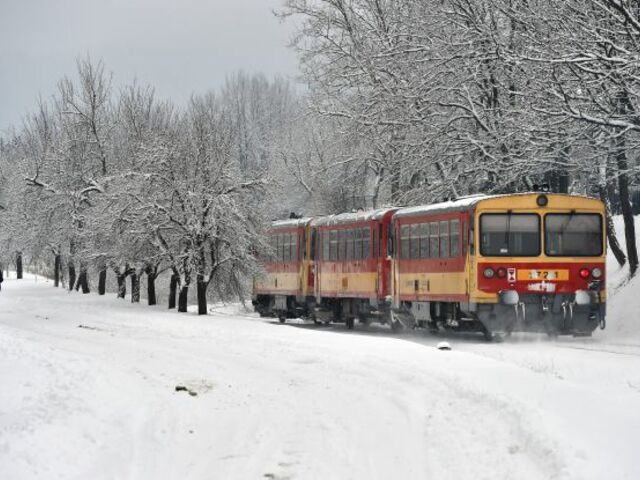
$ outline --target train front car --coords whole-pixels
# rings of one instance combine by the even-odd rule
[[[308,315],[308,307],[307,296],[312,294],[313,286],[308,283],[313,280],[310,274],[311,267],[307,252],[310,239],[308,234],[310,218],[303,218],[278,221],[274,222],[267,234],[271,247],[271,255],[265,255],[263,260],[265,273],[254,279],[252,301],[255,309],[262,316],[278,317],[282,323],[287,318],[293,318]]]
[[[441,328],[482,332],[490,339],[495,332],[508,333],[515,331],[542,331],[552,335],[564,334],[589,335],[599,325],[604,327],[605,311],[605,238],[604,205],[598,200],[579,196],[531,193],[523,194],[486,196],[480,195],[438,204],[400,209],[393,216],[394,245],[393,252],[393,315],[406,326],[423,325],[435,330]]]
[[[534,331],[545,331],[550,334],[590,335],[599,325],[604,328],[606,302],[605,271],[605,208],[600,200],[579,196],[535,193],[492,197],[480,200],[473,211],[475,230],[473,234],[475,255],[470,255],[469,302],[465,307],[479,319],[489,332]]]

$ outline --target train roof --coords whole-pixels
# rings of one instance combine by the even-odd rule
[[[567,194],[562,194],[547,192],[522,192],[524,193],[502,194],[489,195],[481,194],[473,195],[457,198],[459,199],[434,204],[403,208],[399,209],[393,217],[400,218],[418,216],[425,214],[435,214],[469,210],[474,207],[479,203],[486,200],[511,197],[519,197],[545,195],[549,197],[567,197],[580,198],[586,200],[593,200],[598,201],[600,200],[581,195]]]
[[[283,228],[295,228],[306,227],[309,222],[311,221],[311,217],[306,217],[302,218],[290,219],[280,220],[272,222],[271,227],[272,229]]]
[[[443,213],[467,210],[475,205],[482,200],[499,197],[501,195],[489,195],[479,194],[459,198],[454,200],[433,204],[402,208],[397,211],[394,216],[396,218],[410,217],[430,213]]]
[[[386,207],[378,209],[366,211],[350,212],[314,218],[312,221],[312,226],[324,226],[348,224],[352,223],[375,220],[380,220],[383,216],[389,212],[396,211],[398,207]]]

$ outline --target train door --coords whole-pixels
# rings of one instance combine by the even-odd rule
[[[465,248],[465,265],[467,276],[467,295],[476,289],[476,257],[475,253],[476,248],[475,225],[475,211],[471,211],[462,218],[465,218],[464,224],[466,225],[463,234],[463,248]]]
[[[387,253],[382,251],[383,241],[383,222],[373,222],[374,256],[376,267],[376,279],[375,283],[376,287],[376,297],[380,299],[383,295],[384,287],[384,263]]]
[[[397,225],[395,219],[389,223],[388,234],[388,253],[387,258],[390,263],[389,274],[389,291],[392,296],[392,306],[395,308],[399,308],[400,304],[399,289],[399,268],[397,255],[398,249],[398,242],[396,241],[399,237],[399,233],[397,230]]]
[[[305,290],[305,295],[315,295],[315,285],[317,245],[317,229],[309,226],[307,228],[307,236],[306,257],[308,266],[307,279],[307,284]]]
[[[321,297],[322,269],[323,263],[325,260],[325,237],[327,232],[320,229],[314,229],[316,242],[316,248],[314,251],[314,268],[313,266],[314,282],[313,291],[317,302],[321,302]]]

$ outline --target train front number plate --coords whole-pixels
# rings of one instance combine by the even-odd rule
[[[530,269],[526,270],[522,269],[518,269],[518,280],[523,281],[564,281],[568,280],[568,270],[564,270]]]

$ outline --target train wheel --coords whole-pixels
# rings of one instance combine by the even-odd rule
[[[558,335],[558,329],[552,319],[548,318],[544,320],[544,328],[547,335],[550,339],[557,339]]]
[[[393,332],[399,332],[403,330],[404,329],[404,325],[399,321],[395,320],[391,322],[391,328]]]
[[[278,319],[280,323],[285,323],[286,319],[286,313],[284,312],[279,312],[278,315]]]
[[[354,329],[355,322],[355,318],[354,317],[350,317],[346,319],[346,325],[347,329],[352,330]]]
[[[483,324],[481,324],[481,332],[483,335],[484,339],[488,342],[492,342],[498,340],[499,336],[488,328]]]

